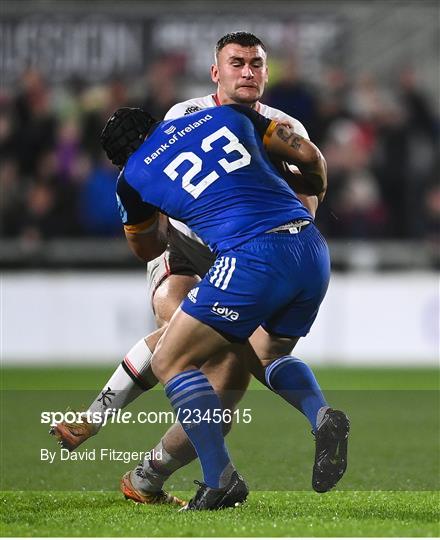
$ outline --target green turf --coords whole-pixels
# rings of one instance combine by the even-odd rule
[[[71,492],[29,493],[6,493],[1,496],[3,519],[2,536],[122,536],[139,537],[176,536],[228,537],[239,536],[272,537],[285,536],[383,536],[406,537],[411,536],[434,537],[439,535],[438,518],[438,497],[436,493],[426,492],[335,492],[324,495],[293,492],[253,492],[244,507],[217,512],[189,513],[178,513],[175,508],[144,506],[123,500],[119,494],[94,492],[86,493]]]
[[[57,447],[47,433],[48,426],[40,423],[41,410],[65,410],[68,405],[79,410],[88,404],[113,368],[70,368],[65,369],[7,368],[2,371],[2,397],[0,483],[3,521],[0,533],[4,536],[438,536],[439,440],[438,372],[433,369],[382,369],[319,368],[316,373],[330,401],[348,412],[352,421],[348,472],[333,492],[321,496],[310,491],[310,474],[314,448],[309,426],[303,417],[259,384],[254,384],[239,407],[252,409],[252,424],[236,426],[227,439],[235,463],[251,485],[251,496],[248,503],[240,509],[200,515],[182,515],[167,507],[147,507],[125,502],[116,491],[119,477],[135,464],[104,460],[62,462],[58,457],[52,465],[41,461],[40,448],[56,451]],[[82,446],[82,450],[99,452],[102,447],[131,451],[152,449],[168,425],[144,424],[109,425]],[[194,463],[173,475],[166,486],[174,492],[191,489],[192,480],[201,476],[198,464]],[[170,409],[161,391],[146,394],[128,409],[132,412]]]
[[[438,390],[440,383],[440,372],[434,368],[370,368],[318,367],[314,369],[322,388],[336,390],[377,389],[411,389],[422,390],[427,389]],[[30,389],[67,390],[71,389],[92,390],[100,389],[110,376],[117,365],[116,361],[113,366],[99,367],[81,367],[69,365],[60,367],[42,367],[28,366],[16,368],[12,367],[3,367],[1,371],[1,387],[5,389]],[[256,381],[251,384],[251,388],[262,388]]]

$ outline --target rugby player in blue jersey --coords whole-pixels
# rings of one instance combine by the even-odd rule
[[[326,188],[325,161],[316,147],[293,131],[245,107],[227,106],[207,110],[170,122],[154,123],[149,115],[138,109],[120,109],[109,121],[102,135],[103,146],[113,163],[124,168],[119,178],[117,191],[127,239],[134,252],[144,260],[152,260],[163,247],[157,226],[158,210],[187,224],[216,254],[216,261],[201,282],[189,294],[175,314],[154,352],[152,363],[154,374],[165,386],[166,392],[177,414],[187,414],[181,423],[198,454],[204,474],[204,482],[186,509],[212,509],[231,506],[246,499],[247,485],[233,467],[224,443],[221,424],[212,421],[215,411],[221,410],[221,404],[208,380],[198,368],[209,358],[225,349],[230,342],[241,343],[244,351],[249,345],[247,340],[260,324],[268,336],[265,354],[260,356],[268,386],[294,406],[301,409],[316,427],[317,449],[313,477],[314,488],[319,491],[330,489],[341,477],[346,467],[346,451],[349,423],[344,413],[327,407],[318,388],[310,389],[310,379],[298,377],[297,360],[289,354],[300,337],[308,333],[327,288],[330,270],[327,246],[314,225],[312,215],[274,169],[266,152],[297,165],[311,191],[322,199]]]
[[[157,382],[151,371],[151,357],[156,343],[175,311],[190,290],[194,288],[214,262],[214,256],[195,234],[183,223],[170,219],[168,240],[163,243],[164,253],[147,265],[152,304],[159,329],[134,345],[88,409],[90,413],[103,413],[110,408],[123,408]],[[265,45],[255,35],[245,32],[235,32],[222,37],[216,45],[215,62],[211,68],[211,78],[217,85],[217,93],[188,100],[171,107],[165,119],[177,118],[199,110],[227,103],[241,103],[270,118],[279,120],[293,127],[296,133],[308,139],[307,132],[300,122],[280,111],[259,102],[268,77]],[[146,504],[169,503],[181,504],[181,500],[163,491],[163,484],[172,473],[196,457],[194,449],[179,424],[174,424],[153,449],[154,459],[147,459],[132,471],[128,471],[121,480],[121,490],[127,498]],[[267,384],[257,356],[264,358],[266,352],[267,334],[260,326],[249,339],[253,349],[238,352],[234,343],[218,357],[209,359],[201,368],[220,397],[224,407],[233,410],[243,394],[249,381],[249,369],[262,383]],[[297,399],[295,407],[306,415],[315,434],[319,419],[310,407],[304,409],[302,405],[316,399],[316,410],[326,404],[312,371],[307,365],[297,359],[295,365],[298,381],[304,399]],[[73,450],[98,431],[101,424],[84,422],[75,424],[61,423],[52,430],[64,448]],[[301,181],[296,167],[281,162],[283,176],[294,188],[298,196],[314,217],[318,200]],[[313,487],[319,491],[330,489],[332,484],[320,482],[315,472]],[[315,463],[319,456],[322,445],[317,438]],[[226,434],[232,423],[225,420],[223,427]]]

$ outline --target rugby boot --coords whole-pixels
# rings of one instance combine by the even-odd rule
[[[162,490],[156,491],[148,491],[134,487],[130,476],[137,471],[127,471],[122,478],[120,484],[120,488],[126,499],[142,504],[167,504],[181,506],[181,507],[185,505],[186,501],[180,499]]]
[[[345,473],[347,466],[347,456],[348,436],[350,428],[350,423],[348,418],[344,412],[329,408],[324,414],[323,418],[315,432],[315,459],[312,477],[312,486],[315,491],[321,493],[326,492],[333,488]]]
[[[88,422],[84,418],[84,422],[74,422],[70,423],[66,422],[61,422],[51,427],[48,434],[55,436],[58,441],[58,443],[61,447],[70,451],[74,450],[92,436],[98,432],[98,427]]]
[[[234,471],[231,476],[231,480],[226,487],[217,489],[208,487],[206,484],[196,481],[195,482],[199,487],[194,498],[189,501],[180,511],[218,510],[230,507],[235,507],[244,502],[248,496],[249,490],[245,481],[241,475]]]

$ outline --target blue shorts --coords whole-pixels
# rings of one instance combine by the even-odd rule
[[[227,252],[221,254],[200,283],[188,293],[181,306],[183,311],[204,323],[212,327],[232,341],[245,341],[261,324],[268,333],[288,337],[296,337],[305,336],[309,331],[317,315],[319,307],[327,291],[330,275],[330,260],[327,244],[314,224],[310,224],[297,234],[275,233],[265,233]]]

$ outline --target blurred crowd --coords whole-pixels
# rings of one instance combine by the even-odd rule
[[[403,69],[393,87],[386,87],[368,73],[353,80],[341,69],[329,68],[318,85],[305,81],[292,60],[279,69],[280,76],[273,78],[262,101],[287,113],[301,121],[309,132],[310,137],[322,150],[328,162],[329,191],[318,217],[320,228],[330,239],[421,239],[437,243],[439,239],[440,212],[439,157],[437,149],[439,134],[438,114],[421,89],[412,68]],[[48,85],[39,71],[31,70],[23,73],[19,90],[0,93],[0,222],[2,237],[34,240],[70,237],[111,237],[123,235],[116,205],[114,187],[117,171],[105,158],[100,148],[99,135],[107,117],[119,106],[142,106],[160,119],[173,104],[193,96],[181,93],[185,86],[181,67],[174,57],[168,57],[156,62],[145,75],[135,80],[114,79],[103,85],[91,87],[78,79],[61,86]]]

